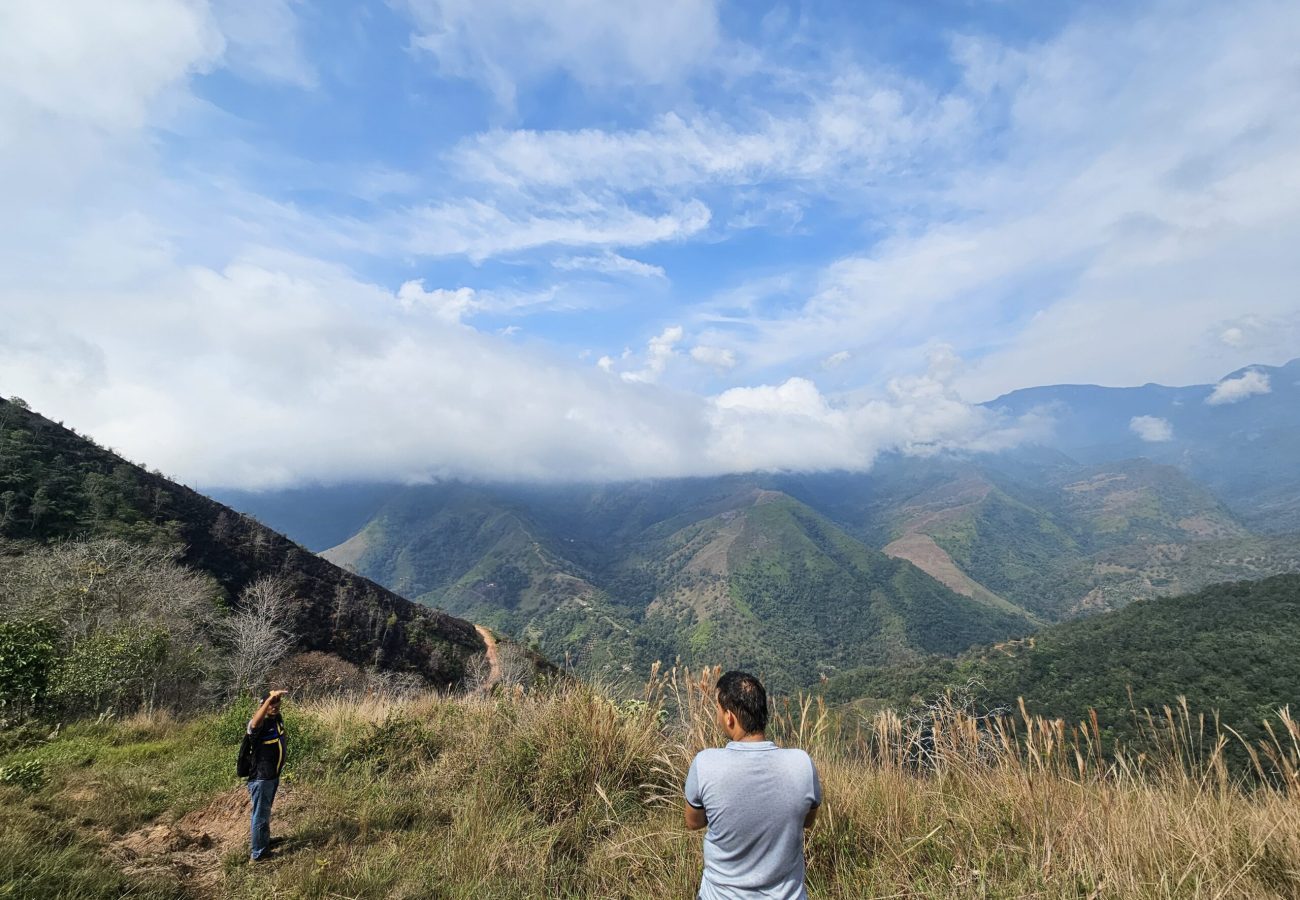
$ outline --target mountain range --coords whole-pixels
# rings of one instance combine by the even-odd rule
[[[749,666],[764,672],[780,689],[806,686],[864,666],[892,665],[1024,635],[1042,625],[1122,607],[1136,599],[1189,592],[1213,583],[1300,570],[1300,406],[1300,360],[1281,367],[1252,366],[1212,386],[1119,388],[1056,386],[1013,392],[986,405],[996,415],[1050,417],[1053,435],[1041,443],[995,454],[881,457],[869,472],[769,473],[603,484],[513,484],[349,485],[257,494],[220,492],[223,500],[294,536],[332,561],[410,598],[486,623],[592,675],[637,677],[656,659]]]

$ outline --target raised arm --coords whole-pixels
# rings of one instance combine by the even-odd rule
[[[274,690],[269,693],[267,697],[262,703],[251,719],[248,727],[250,731],[255,731],[259,728],[272,704],[288,693],[288,690]]]

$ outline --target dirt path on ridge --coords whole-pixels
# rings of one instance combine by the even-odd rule
[[[496,639],[486,627],[475,624],[475,628],[484,641],[486,648],[486,655],[489,665],[489,675],[487,681],[483,686],[484,691],[488,690],[499,681],[501,676]]]

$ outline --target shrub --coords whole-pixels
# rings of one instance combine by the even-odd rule
[[[41,704],[48,687],[49,676],[54,657],[56,627],[42,620],[31,621],[0,621],[0,724],[20,720]]]
[[[308,651],[290,656],[275,667],[268,679],[272,686],[287,689],[295,699],[310,699],[330,694],[363,691],[368,683],[367,674],[359,667],[335,655],[318,651]]]
[[[50,691],[51,696],[68,709],[96,711],[146,703],[153,699],[159,681],[160,669],[168,654],[168,639],[166,633],[145,626],[97,632],[77,644],[67,656],[60,660],[54,671]]]

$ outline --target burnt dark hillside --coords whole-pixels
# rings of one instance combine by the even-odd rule
[[[0,537],[15,542],[45,542],[78,538],[111,538],[184,546],[183,562],[214,577],[231,603],[253,581],[266,575],[281,578],[296,599],[294,628],[302,650],[324,650],[360,665],[419,673],[443,687],[460,682],[468,659],[486,649],[471,623],[411,602],[366,579],[335,566],[260,523],[167,478],[129,462],[80,435],[33,412],[20,403],[0,400]]]

